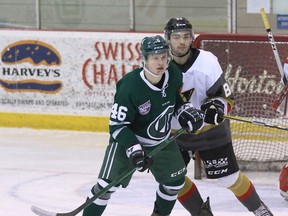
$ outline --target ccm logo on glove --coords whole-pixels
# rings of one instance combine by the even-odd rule
[[[204,111],[205,115],[204,122],[211,124],[217,125],[223,122],[224,118],[224,105],[220,100],[216,100],[216,99],[214,100],[210,100],[206,102],[201,106],[201,110]]]

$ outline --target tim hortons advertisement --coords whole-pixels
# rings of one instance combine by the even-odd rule
[[[218,34],[201,34],[195,41],[196,46],[213,53],[218,59],[225,75],[225,77],[235,97],[235,103],[233,108],[231,114],[244,117],[269,118],[278,118],[280,115],[280,111],[273,109],[272,105],[274,102],[282,92],[283,85],[278,67],[270,44],[266,34],[260,35],[246,35],[228,34],[224,35]],[[275,39],[281,61],[281,68],[288,54],[288,37],[278,35]],[[282,108],[287,109],[287,107]]]
[[[140,65],[140,43],[142,38],[151,34],[133,33],[81,32],[32,31],[4,30],[0,30],[1,38],[0,50],[1,54],[0,81],[0,112],[38,113],[47,114],[73,114],[86,115],[109,116],[110,110],[114,96],[116,83],[127,73]]]

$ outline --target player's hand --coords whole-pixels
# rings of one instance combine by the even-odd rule
[[[204,122],[211,124],[217,125],[223,122],[224,118],[224,105],[220,100],[214,99],[216,100],[210,100],[201,105],[201,109],[205,114]]]
[[[153,163],[153,159],[151,157],[147,157],[145,154],[145,153],[142,148],[141,144],[136,144],[130,147],[126,150],[126,154],[129,159],[134,166],[135,166],[138,171],[142,172],[149,168],[152,164]]]
[[[181,106],[180,106],[176,112],[176,116],[181,127],[186,128],[188,131],[189,132],[193,133],[203,126],[203,116],[202,112],[193,107],[194,106],[190,103],[186,103]]]

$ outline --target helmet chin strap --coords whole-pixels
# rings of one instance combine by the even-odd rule
[[[143,65],[144,70],[150,74],[152,76],[157,78],[163,75],[157,75],[150,71],[145,65],[145,62]]]

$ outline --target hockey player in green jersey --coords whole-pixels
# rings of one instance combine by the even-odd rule
[[[187,166],[191,158],[190,156],[192,151],[198,151],[200,157],[204,164],[205,171],[208,179],[217,179],[217,183],[225,188],[229,189],[246,208],[257,216],[273,216],[271,212],[260,199],[252,183],[247,176],[239,170],[232,144],[231,133],[228,120],[224,120],[223,115],[229,113],[233,105],[234,100],[232,93],[228,84],[225,80],[223,72],[216,56],[210,52],[194,48],[192,48],[194,37],[192,26],[188,20],[183,18],[171,18],[167,23],[164,29],[165,33],[165,37],[170,46],[173,60],[183,72],[183,82],[182,93],[187,102],[191,102],[197,109],[201,109],[205,116],[203,125],[197,134],[183,134],[178,137],[176,141],[181,149],[182,155]],[[213,216],[209,204],[209,199],[204,203],[195,184],[186,176],[185,185],[180,191],[178,197],[179,202],[189,211],[192,216]],[[180,127],[177,121],[172,121],[172,128],[177,130]]]
[[[182,86],[182,74],[178,67],[170,61],[170,51],[169,46],[161,36],[157,35],[152,37],[146,37],[142,40],[140,49],[141,53],[143,67],[134,70],[123,77],[117,84],[115,97],[110,116],[109,127],[110,138],[98,178],[97,184],[92,187],[90,197],[97,193],[125,171],[134,167],[141,172],[149,169],[155,179],[159,184],[154,205],[153,216],[164,216],[170,214],[177,199],[177,195],[179,191],[183,186],[185,181],[186,167],[180,151],[176,143],[172,142],[165,147],[152,158],[147,157],[147,153],[153,150],[165,140],[169,138],[171,131],[171,120],[174,114],[177,118],[181,126],[193,133],[201,127],[203,123],[203,115],[193,107],[191,103],[184,103],[180,95],[180,91]],[[107,205],[111,195],[119,187],[127,187],[131,179],[133,174],[131,174],[104,194],[98,198],[84,210],[83,216],[101,216]]]

